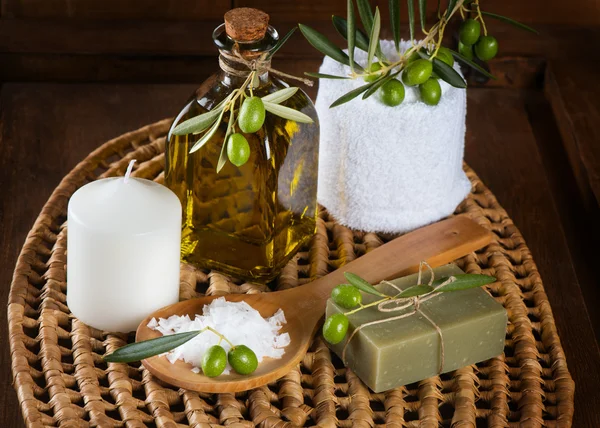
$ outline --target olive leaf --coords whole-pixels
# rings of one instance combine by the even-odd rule
[[[181,123],[174,128],[172,132],[173,135],[186,135],[192,133],[196,134],[201,132],[205,130],[211,126],[215,121],[218,117],[224,107],[222,106],[210,111],[199,115],[189,119]]]
[[[363,100],[368,98],[376,92],[379,88],[392,79],[397,76],[400,72],[400,71],[390,74],[389,72],[385,74],[375,81],[374,81],[372,86],[364,93],[362,98]]]
[[[443,80],[451,85],[457,88],[465,88],[468,86],[464,80],[456,70],[444,62],[434,57],[433,62],[433,71]]]
[[[414,29],[415,25],[414,18],[414,0],[407,0],[408,14],[409,18],[409,22],[410,38],[411,42],[414,41]]]
[[[260,85],[260,77],[257,72],[252,72],[251,83],[251,88],[258,88]]]
[[[339,16],[333,15],[332,20],[334,27],[339,34],[345,39],[347,39],[348,29],[348,24],[347,20]],[[363,32],[360,29],[356,28],[355,33],[355,46],[366,52],[368,50],[369,40],[367,35]]]
[[[234,91],[207,113],[202,114],[189,119],[181,123],[172,130],[173,135],[186,135],[192,133],[197,134],[202,132],[211,126],[234,95],[236,91]]]
[[[367,33],[371,33],[372,28],[373,24],[373,14],[368,0],[357,0],[357,5],[362,24]]]
[[[456,6],[457,0],[449,0],[448,4],[448,8],[446,12],[446,19],[447,19],[451,16],[452,12]]]
[[[454,281],[440,287],[438,287],[450,278],[446,277],[437,280],[432,283],[432,287],[436,288],[435,292],[449,292],[469,289],[472,288],[477,288],[490,283],[496,282],[496,278],[488,275],[472,274],[461,274],[452,276],[456,279]]]
[[[487,77],[496,80],[497,78],[474,62],[465,57],[459,53],[455,51],[450,49],[450,50],[452,54],[459,62],[463,63]]]
[[[386,295],[380,292],[364,279],[353,273],[349,272],[344,272],[345,277],[349,283],[359,289],[369,294],[375,295],[381,297],[387,297]]]
[[[217,175],[226,163],[227,159],[226,153],[229,137],[231,134],[233,129],[233,125],[235,121],[234,109],[232,107],[226,133],[223,142],[216,169]]]
[[[374,17],[372,29],[370,36],[370,40],[368,52],[367,67],[369,67],[372,63],[376,48],[379,43],[379,37],[381,26],[381,22],[380,13],[378,7],[376,7],[375,15]]]
[[[293,27],[283,38],[279,40],[275,46],[270,50],[265,59],[267,60],[271,58],[287,41],[293,34],[296,31],[297,27]]]
[[[407,298],[419,296],[429,293],[435,289],[428,285],[416,285],[403,290],[402,292],[395,296],[395,298]]]
[[[420,22],[422,31],[425,31],[426,23],[426,18],[427,0],[419,0],[419,4]]]
[[[345,53],[322,34],[308,26],[299,23],[299,28],[304,36],[309,42],[315,48],[325,55],[330,57],[336,61],[346,65],[350,64],[348,55]],[[354,66],[361,71],[362,67],[354,62]]]
[[[333,102],[329,107],[332,108],[343,104],[355,98],[370,88],[375,82],[371,82],[361,86],[343,95]]]
[[[349,79],[349,77],[345,76],[340,76],[327,74],[312,72],[305,72],[304,74],[308,76],[316,78],[335,79]]]
[[[535,34],[539,34],[539,32],[533,28],[528,26],[513,19],[504,16],[489,12],[481,11],[481,14],[510,24],[524,30],[531,32]]]
[[[225,111],[225,109],[222,109],[219,116],[212,126],[193,146],[188,153],[193,153],[198,150],[205,145],[216,132],[220,124]]]
[[[352,0],[347,0],[347,24],[346,37],[348,44],[348,53],[351,71],[354,72],[354,57],[355,41],[356,33],[355,29],[354,8]]]
[[[433,58],[433,71],[443,80],[452,86],[459,88],[466,88],[467,86],[464,80],[456,70],[444,62],[436,58]],[[418,51],[418,53],[421,57],[425,59],[429,59],[430,55],[422,51]]]
[[[391,27],[393,34],[394,41],[397,52],[401,51],[400,50],[400,9],[399,0],[389,0],[389,10]]]
[[[197,336],[201,331],[197,330],[188,332],[180,333],[158,337],[153,339],[132,343],[124,346],[107,355],[103,356],[104,361],[109,362],[116,362],[127,363],[137,361],[167,352],[187,342]]]
[[[266,96],[262,97],[262,101],[270,102],[275,104],[279,104],[285,101],[290,98],[298,91],[299,87],[289,87],[277,91]]]
[[[266,111],[276,115],[285,119],[292,120],[301,123],[313,123],[313,119],[312,119],[307,115],[291,108],[279,105],[274,103],[268,102],[263,102]]]
[[[371,34],[374,18],[374,16],[372,11],[368,0],[357,0],[357,4],[361,21],[365,30],[367,34]],[[376,55],[383,61],[387,60],[385,56],[381,50],[379,39],[377,42]],[[362,49],[366,51],[369,49]]]

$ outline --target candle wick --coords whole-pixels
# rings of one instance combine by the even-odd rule
[[[134,159],[130,161],[124,177],[124,182],[126,183],[129,181],[131,173],[133,169],[133,167],[136,161],[136,159]]]

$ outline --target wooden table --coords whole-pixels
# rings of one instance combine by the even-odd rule
[[[477,87],[469,90],[466,159],[506,209],[524,235],[537,263],[551,303],[570,370],[576,382],[576,401],[574,427],[600,427],[600,353],[597,340],[600,327],[598,316],[586,308],[597,308],[599,294],[595,287],[598,282],[592,270],[597,256],[597,231],[594,227],[594,212],[580,196],[578,178],[567,161],[559,129],[562,123],[554,120],[552,109],[558,104],[548,102],[542,90],[518,87],[490,88]],[[196,85],[186,84],[123,84],[3,83],[0,94],[0,238],[0,303],[6,304],[14,264],[26,235],[41,208],[62,177],[93,149],[110,138],[176,113]],[[11,384],[11,361],[8,347],[6,311],[0,311],[0,318],[0,427],[23,427],[18,401]],[[585,140],[585,133],[577,138]]]

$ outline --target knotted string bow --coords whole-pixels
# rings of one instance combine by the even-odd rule
[[[299,81],[309,86],[313,86],[313,82],[312,80],[296,76],[271,68],[271,62],[268,51],[257,58],[250,60],[246,59],[241,55],[236,45],[230,53],[224,50],[220,51],[219,62],[220,68],[227,73],[240,77],[247,77],[249,72],[257,72],[259,75],[265,72],[269,72],[287,79]],[[248,71],[236,69],[227,63],[224,59],[235,64],[240,64],[246,67]]]

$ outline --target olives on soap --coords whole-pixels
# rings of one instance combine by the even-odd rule
[[[479,40],[481,31],[481,26],[480,22],[471,18],[467,18],[462,24],[459,31],[459,37],[460,41],[465,45],[470,46],[475,44]]]
[[[239,111],[238,124],[243,133],[255,133],[263,126],[265,119],[266,113],[262,99],[255,96],[245,98]]]
[[[479,41],[475,44],[474,49],[475,53],[479,59],[483,61],[487,61],[495,57],[498,51],[498,43],[495,37],[487,35],[480,37]]]
[[[355,287],[349,284],[340,284],[333,289],[331,293],[331,298],[335,303],[343,308],[348,309],[352,309],[359,305],[362,301],[362,296],[359,290]]]
[[[423,59],[419,59],[407,65],[402,75],[402,80],[406,85],[411,86],[415,86],[423,83],[428,80],[431,76],[433,70],[431,61]]]
[[[341,342],[347,334],[349,322],[347,317],[344,314],[338,313],[327,318],[324,324],[323,329],[323,335],[326,341],[332,344],[336,344]]]

